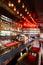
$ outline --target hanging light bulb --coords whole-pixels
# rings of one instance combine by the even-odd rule
[[[13,7],[14,5],[12,2],[11,6]]]
[[[22,0],[18,0],[18,3],[22,2],[20,1]]]
[[[22,7],[23,9],[25,6],[23,2]]]
[[[11,2],[9,0],[8,6],[10,7],[11,6]]]
[[[29,14],[29,12],[26,13]]]
[[[16,7],[14,7],[14,11],[16,11]]]
[[[29,15],[32,19],[31,14],[29,14]]]
[[[9,7],[13,7],[15,5],[9,1],[8,5]]]
[[[25,18],[24,16],[24,20],[27,20]]]
[[[27,12],[27,8],[25,8],[25,12]]]
[[[20,13],[20,16],[22,16],[22,13]]]
[[[21,17],[24,18],[24,16]]]
[[[17,14],[19,14],[19,11],[17,11]]]

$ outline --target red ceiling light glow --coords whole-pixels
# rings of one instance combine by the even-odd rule
[[[31,15],[30,13],[29,16],[35,25],[36,24],[37,24]]]
[[[34,24],[31,24],[30,26],[29,22],[23,22],[23,27],[28,28],[37,28],[38,26]]]
[[[31,17],[30,17],[34,24],[37,24],[33,18]]]
[[[22,27],[29,28],[30,25],[29,22],[24,22],[23,25],[24,26]]]
[[[33,22],[35,20],[31,17],[33,16],[29,17],[32,19]]]
[[[26,17],[26,22],[29,22],[30,25],[31,23]]]
[[[24,16],[24,21],[26,19]]]
[[[31,14],[28,15],[31,17]]]
[[[21,17],[24,18],[24,16]]]

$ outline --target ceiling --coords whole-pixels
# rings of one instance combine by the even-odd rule
[[[43,2],[42,4],[43,0],[39,1],[41,0],[24,0],[26,1],[22,0],[20,1],[22,2],[18,3],[18,0],[0,0],[0,10],[1,8],[0,13],[1,13],[15,20],[17,19],[15,18],[21,19],[19,20],[23,20],[23,19],[20,15],[21,12],[24,17],[29,15],[30,14],[32,14],[32,16],[34,19],[35,20],[37,21],[35,22],[42,23],[43,23],[43,6],[42,8],[43,4]],[[13,7],[9,7],[8,3],[10,2],[14,4],[14,6]],[[19,14],[18,14],[14,11],[14,7],[16,7],[17,10],[15,11],[19,11]],[[22,7],[23,3],[25,7],[23,9]],[[27,9],[27,12],[26,11],[25,13],[25,9]],[[28,15],[27,13],[28,11],[29,13]]]
[[[9,7],[8,5],[9,1],[14,4],[14,5],[20,13],[21,13],[25,16],[28,14],[24,11],[25,9],[22,9],[22,4],[26,5],[25,6],[25,8],[27,8],[28,11],[32,13],[35,12],[34,1],[33,3],[34,0],[29,1],[31,0],[24,0],[26,1],[22,0],[21,1],[20,5],[17,0],[0,0],[0,1],[8,7]],[[10,7],[9,12],[11,9],[13,12],[14,15],[16,13],[13,11],[13,7]],[[4,5],[4,8],[3,5],[0,5],[5,9],[6,9]],[[19,16],[19,15],[18,14],[18,16]]]
[[[42,23],[43,25],[43,0],[35,0],[35,6],[37,13],[39,20],[40,18],[40,23]]]

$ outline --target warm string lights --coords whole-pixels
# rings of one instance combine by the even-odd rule
[[[13,10],[17,12],[17,14],[19,14],[19,10],[18,12],[16,8],[14,5],[14,4],[9,1],[8,5],[9,7],[13,7],[15,9]],[[27,7],[26,9],[24,4],[23,2],[22,7],[23,8],[25,8],[25,12],[27,12],[28,15],[30,13],[28,12],[27,11]],[[18,3],[22,2],[20,1],[22,0],[18,0]],[[22,15],[21,13],[20,16],[22,16]],[[24,19],[25,19],[26,18],[24,18]],[[22,18],[23,18],[23,17],[22,17]]]
[[[18,0],[18,3],[21,3],[21,0]]]
[[[8,6],[10,7],[11,6],[11,2],[9,0]]]
[[[30,13],[29,15],[34,24],[37,24],[31,15]]]
[[[27,8],[25,8],[25,12],[27,12]]]
[[[14,4],[9,1],[8,5],[9,7],[13,7],[15,9],[13,9],[15,13],[16,11],[16,15],[17,14],[24,19],[24,20],[29,21],[27,18],[25,18],[23,14],[18,11],[14,5]],[[26,15],[30,15],[29,16],[34,23],[35,25],[36,23],[31,15],[28,10],[25,6],[23,2],[22,4],[22,9],[24,9],[24,11],[28,14]],[[21,3],[21,0],[18,0],[18,3]],[[31,22],[29,22],[29,23],[30,23]]]
[[[20,16],[22,16],[22,13],[20,13]]]
[[[14,4],[9,1],[8,6],[10,7],[14,7]]]
[[[14,6],[13,2],[12,4],[12,8]]]
[[[22,8],[25,8],[24,2],[22,5]]]
[[[29,13],[30,12],[27,12],[27,16]]]
[[[24,16],[21,17],[24,18]]]
[[[19,11],[17,11],[17,14],[19,14]]]
[[[33,22],[36,24],[36,23],[31,15],[27,9],[27,7],[26,9],[24,4],[23,2],[22,7],[23,8],[25,8],[25,12],[27,12],[27,15],[29,15]],[[22,16],[22,18],[23,18],[23,17]],[[27,19],[26,18],[26,20],[27,20]]]
[[[16,11],[16,7],[14,7],[14,11]]]

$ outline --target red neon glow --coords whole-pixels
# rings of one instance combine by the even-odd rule
[[[29,22],[24,22],[23,25],[24,28],[38,28],[38,26],[34,24],[29,24]]]
[[[19,44],[19,42],[14,41],[16,42],[5,44],[4,45],[4,46],[9,47],[14,46]]]
[[[26,17],[26,22],[28,22],[29,24],[33,24],[29,21]]]
[[[35,52],[39,53],[40,49],[41,48],[32,47],[31,50],[35,51]]]
[[[30,65],[35,65],[36,63],[36,56],[30,55],[28,55],[28,61]]]
[[[34,19],[31,15],[32,14],[26,16],[28,17],[25,18],[30,19],[31,19],[33,24],[36,24],[37,25],[36,21]]]

